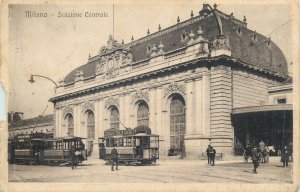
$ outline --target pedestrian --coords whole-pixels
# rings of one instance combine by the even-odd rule
[[[209,152],[211,147],[209,144],[206,150],[208,162],[208,166],[211,162],[210,161],[210,156]]]
[[[244,154],[244,163],[248,163],[248,160],[251,156],[251,148],[250,144],[247,144],[246,148],[245,148],[244,152],[243,156]]]
[[[114,165],[116,162],[116,170],[118,170],[118,156],[119,154],[116,148],[115,149],[115,145],[111,151],[111,162],[112,166],[111,167],[111,171],[114,171]]]
[[[288,167],[289,155],[289,151],[287,147],[288,146],[284,146],[283,150],[282,151],[281,162],[282,160],[283,166],[284,167]]]
[[[215,160],[216,150],[211,146],[209,151],[210,161],[213,167],[214,165],[215,167]]]
[[[75,155],[76,149],[74,145],[72,145],[70,151],[71,165],[73,171],[75,167],[76,170],[76,161],[75,163],[76,159],[76,153]]]
[[[263,153],[264,157],[264,163],[268,163],[270,152],[268,146],[265,146]]]
[[[259,154],[258,150],[256,146],[254,146],[254,147],[251,152],[252,152],[252,157],[253,167],[254,165],[253,173],[257,174],[255,173],[257,173],[257,169],[259,166]]]

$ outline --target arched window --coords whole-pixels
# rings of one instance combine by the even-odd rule
[[[88,111],[87,114],[87,138],[90,139],[94,139],[95,137],[95,124],[94,113],[92,111]]]
[[[70,136],[74,136],[74,120],[72,115],[70,114],[68,114],[66,118],[67,118],[67,126],[68,124],[67,129],[68,127],[67,134]]]
[[[170,110],[170,147],[175,150],[180,151],[181,151],[183,146],[183,142],[185,131],[185,105],[184,101],[182,97],[178,95],[179,96],[175,96],[171,99]]]
[[[110,128],[119,129],[119,110],[116,108],[118,107],[112,106],[110,112],[111,112],[110,115]]]
[[[142,125],[149,126],[149,110],[148,106],[146,102],[140,102],[138,106],[137,115],[137,126]]]

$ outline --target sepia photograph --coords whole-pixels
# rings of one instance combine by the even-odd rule
[[[6,31],[6,57],[1,53],[3,63],[0,75],[6,77],[4,87],[7,105],[2,107],[7,122],[1,122],[1,169],[3,181],[0,191],[98,191],[253,191],[258,186],[263,191],[299,191],[299,145],[299,105],[298,101],[299,81],[297,74],[299,58],[296,53],[299,48],[297,37],[299,28],[295,23],[299,6],[296,1],[270,1],[266,2],[222,1],[211,2],[174,0],[141,2],[137,1],[81,1],[51,2],[37,1],[33,3],[17,1],[2,3],[2,9],[8,12],[1,15],[1,21],[8,26],[2,32]]]

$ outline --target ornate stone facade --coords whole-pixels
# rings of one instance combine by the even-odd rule
[[[103,136],[104,130],[111,128],[116,122],[122,122],[119,128],[129,127],[133,128],[137,126],[138,101],[144,100],[146,103],[143,109],[148,110],[145,114],[149,115],[149,125],[154,134],[160,135],[160,153],[166,155],[172,144],[174,135],[174,127],[185,130],[182,142],[185,147],[187,157],[198,158],[205,150],[208,144],[213,144],[219,153],[223,153],[224,158],[232,156],[234,148],[234,129],[231,117],[232,110],[236,106],[254,105],[263,102],[268,103],[267,90],[268,85],[281,84],[286,78],[285,60],[283,56],[274,54],[262,55],[262,57],[275,57],[267,59],[256,57],[257,50],[252,52],[248,49],[241,53],[242,48],[258,37],[249,37],[249,32],[245,23],[231,16],[224,14],[217,10],[211,10],[206,17],[193,15],[188,21],[179,21],[176,25],[149,35],[146,37],[121,45],[110,36],[106,46],[101,47],[98,55],[89,58],[89,68],[71,72],[66,76],[65,81],[57,90],[56,96],[50,100],[56,104],[56,117],[57,136],[64,136],[63,118],[68,113],[73,114],[75,133],[81,136],[86,135],[87,129],[83,123],[83,112],[88,109],[92,110],[95,116],[95,130],[96,138]],[[272,61],[282,63],[281,67],[274,70],[267,70],[263,61]],[[279,52],[274,45],[271,50],[265,43],[261,44],[257,43],[257,46],[266,46],[267,51],[275,51]],[[238,34],[233,30],[238,27],[242,28],[243,32]],[[85,70],[89,72],[90,77],[86,76]],[[172,110],[171,105],[178,105]],[[82,81],[80,85],[73,82]],[[180,123],[173,126],[175,121]],[[233,31],[226,31],[229,27]],[[95,68],[91,73],[90,68]],[[260,37],[265,41],[267,38]],[[182,116],[177,119],[178,114]]]

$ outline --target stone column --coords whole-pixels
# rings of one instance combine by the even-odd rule
[[[148,105],[149,109],[149,126],[151,129],[153,134],[157,134],[157,129],[155,117],[156,100],[155,95],[155,88],[151,88],[149,91],[149,107]]]
[[[62,126],[61,128],[62,123],[61,121],[62,117],[61,110],[62,112],[61,108],[57,108],[55,111],[56,115],[55,116],[56,120],[55,124],[56,122],[55,126],[56,132],[54,136],[55,137],[60,137],[62,136],[61,132]]]
[[[99,122],[99,127],[97,128],[98,130],[98,137],[103,137],[104,135],[104,131],[106,127],[105,128],[105,123],[104,118],[105,120],[105,114],[104,103],[103,99],[99,99],[101,100],[98,100],[98,108],[99,110],[97,118]]]
[[[124,96],[124,122],[123,122],[127,129],[128,128],[130,127],[130,112],[129,114],[130,108],[130,94],[128,93],[127,92]]]
[[[207,69],[203,72],[202,89],[203,89],[202,94],[202,101],[203,101],[202,106],[203,108],[202,113],[203,119],[202,117],[202,122],[203,134],[209,136],[210,136],[210,75],[208,69],[206,68]]]
[[[124,94],[121,94],[119,97],[119,104],[120,102],[119,113],[120,122],[119,129],[121,130],[125,129],[124,126],[125,114],[126,116],[125,112],[126,114],[125,109],[125,101],[124,101],[125,99]]]
[[[162,125],[162,103],[163,105],[162,100],[163,90],[161,86],[156,88],[156,98],[155,96],[156,104],[156,135],[157,133],[160,137],[160,154],[162,155],[166,155],[167,153],[168,147],[165,141],[166,138],[165,137],[163,130],[168,128],[164,127],[162,127],[163,123]]]
[[[98,141],[99,135],[100,118],[99,111],[100,106],[99,105],[99,101],[98,99],[94,101],[94,107],[95,111],[94,115],[95,125],[94,123],[95,129],[95,137],[93,141],[93,145],[92,158],[96,159],[99,158],[99,145]]]
[[[187,81],[186,82],[186,135],[191,135],[193,133],[194,129],[194,115],[193,111],[194,107],[193,100],[193,86],[194,82],[193,80],[189,80]]]
[[[203,100],[203,97],[202,92],[203,94],[202,85],[202,78],[199,78],[195,79],[195,96],[196,100],[195,101],[195,120],[195,127],[196,129],[194,133],[198,135],[199,134],[203,135],[204,133],[205,135],[205,129],[204,131],[202,121],[203,112],[203,108],[202,104]]]

